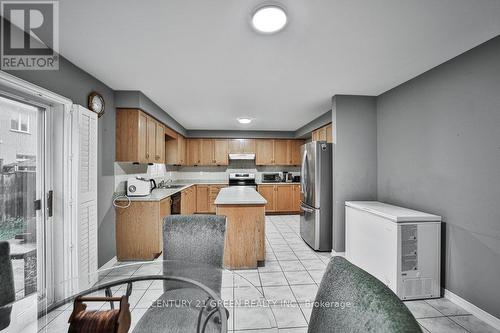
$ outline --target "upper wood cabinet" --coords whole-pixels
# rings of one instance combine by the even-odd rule
[[[256,140],[254,139],[229,139],[228,142],[228,153],[234,154],[243,153],[256,153]]]
[[[187,139],[187,165],[194,166],[200,165],[201,163],[201,143],[199,139]]]
[[[301,159],[301,153],[300,155],[301,146],[305,144],[304,140],[291,140],[291,165],[300,166],[302,162]]]
[[[259,165],[274,165],[274,140],[266,139],[257,139],[255,143],[256,143],[256,164]]]
[[[228,143],[227,139],[215,139],[214,142],[214,164],[217,165],[228,165]]]
[[[207,166],[209,165],[213,165],[215,161],[214,158],[214,141],[211,139],[202,139],[200,140],[201,148],[201,165]]]
[[[165,145],[165,163],[172,165],[186,165],[186,139],[182,135],[178,134],[176,138],[166,140]]]
[[[301,165],[300,156],[300,146],[305,142],[302,140],[292,140],[270,139],[258,139],[256,142],[256,165]]]
[[[228,165],[228,139],[188,139],[187,150],[187,165],[197,166]]]
[[[274,159],[273,164],[278,165],[290,165],[291,163],[291,140],[274,140]]]
[[[155,163],[165,163],[165,128],[162,123],[156,122],[156,132],[155,149],[155,153],[154,160],[155,158]]]
[[[332,123],[329,124],[324,126],[313,131],[312,134],[312,141],[325,141],[328,143],[332,143],[333,141],[333,128]]]
[[[164,163],[164,128],[162,124],[139,109],[124,109],[118,108],[116,115],[116,161],[125,162],[148,163]]]

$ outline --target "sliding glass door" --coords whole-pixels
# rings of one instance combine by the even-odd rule
[[[50,170],[50,152],[48,135],[49,131],[47,118],[49,112],[47,108],[30,104],[6,97],[0,95],[0,241],[7,241],[10,245],[10,253],[14,273],[16,300],[35,295],[40,303],[47,304],[51,302],[52,296],[47,286],[51,285],[51,279],[47,265],[51,265],[51,234],[49,222],[52,215],[52,198]]]

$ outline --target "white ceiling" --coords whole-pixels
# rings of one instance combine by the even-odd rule
[[[335,94],[377,95],[500,34],[500,0],[281,0],[289,15],[289,25],[278,34],[265,36],[256,33],[249,27],[249,17],[254,8],[267,0],[146,0],[60,0],[60,51],[68,59],[116,90],[140,90],[188,129],[294,130],[331,108],[331,96]],[[235,123],[238,116],[250,116],[256,119],[249,127]]]

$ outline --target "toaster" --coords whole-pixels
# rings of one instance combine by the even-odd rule
[[[150,195],[152,188],[152,184],[151,180],[139,177],[135,177],[137,178],[129,178],[127,181],[127,196],[145,196]]]

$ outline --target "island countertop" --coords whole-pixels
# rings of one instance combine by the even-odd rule
[[[267,204],[266,199],[259,194],[254,188],[241,186],[234,186],[232,187],[222,188],[219,193],[214,203],[216,205],[263,205]]]

